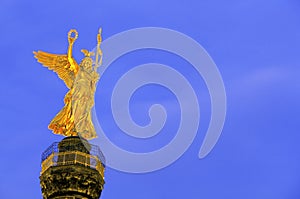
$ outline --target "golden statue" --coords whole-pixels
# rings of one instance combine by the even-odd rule
[[[85,56],[79,65],[73,57],[72,52],[73,45],[78,36],[78,31],[71,29],[68,34],[68,39],[69,45],[67,54],[62,55],[56,54],[52,54],[40,51],[37,52],[33,52],[38,62],[49,69],[54,71],[65,83],[69,90],[63,99],[65,104],[61,111],[54,117],[48,127],[50,129],[56,134],[60,134],[66,136],[76,136],[80,134],[80,136],[86,139],[91,139],[97,137],[95,129],[92,120],[91,110],[94,105],[94,96],[96,88],[96,84],[99,79],[99,74],[97,73],[97,69],[102,63],[102,52],[100,48],[100,45],[102,41],[100,28],[97,38],[97,43],[96,60],[94,64],[91,57],[95,54],[85,49],[81,50]]]

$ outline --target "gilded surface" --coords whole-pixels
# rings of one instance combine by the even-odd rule
[[[79,134],[86,139],[91,139],[97,137],[91,116],[91,110],[94,105],[94,96],[96,88],[96,84],[99,79],[99,75],[97,72],[97,68],[102,64],[102,52],[100,48],[101,40],[101,28],[97,37],[97,44],[96,61],[93,65],[92,53],[84,49],[82,51],[85,56],[79,65],[73,57],[72,52],[74,42],[78,38],[78,34],[76,30],[70,30],[68,34],[68,39],[69,45],[67,54],[62,55],[47,53],[42,51],[34,52],[35,57],[39,63],[51,70],[57,73],[57,74],[65,83],[69,90],[64,98],[65,105],[57,115],[53,118],[48,127],[50,129],[56,134],[67,136],[76,136]]]

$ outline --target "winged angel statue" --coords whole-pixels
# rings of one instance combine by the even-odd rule
[[[91,110],[94,105],[94,96],[96,88],[96,84],[99,79],[99,74],[97,73],[97,69],[102,63],[102,53],[100,46],[102,40],[101,35],[101,28],[99,31],[97,38],[97,43],[96,60],[94,64],[91,56],[94,56],[94,53],[84,49],[80,51],[83,52],[85,56],[79,65],[73,57],[72,54],[73,45],[78,36],[78,32],[73,29],[68,32],[68,39],[69,45],[67,54],[60,55],[58,54],[52,54],[41,51],[33,52],[38,62],[49,69],[54,71],[65,83],[69,90],[64,98],[65,105],[57,115],[53,118],[48,127],[50,129],[56,134],[67,136],[80,136],[86,139],[92,139],[97,137],[95,129],[92,120],[92,115]]]

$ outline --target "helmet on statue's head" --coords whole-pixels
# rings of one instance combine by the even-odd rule
[[[82,60],[80,64],[80,66],[84,68],[84,69],[91,70],[93,67],[93,61],[91,57],[92,56],[94,55],[94,52],[89,52],[88,50],[84,49],[82,49],[81,52],[84,53],[85,57]]]

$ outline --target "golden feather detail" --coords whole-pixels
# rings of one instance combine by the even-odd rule
[[[56,72],[59,77],[63,80],[68,88],[71,88],[74,78],[76,75],[78,71],[78,65],[74,59],[72,58],[75,64],[75,68],[71,67],[71,65],[68,60],[68,56],[66,55],[53,54],[41,51],[36,51],[38,52],[33,52],[37,61],[50,70]]]

